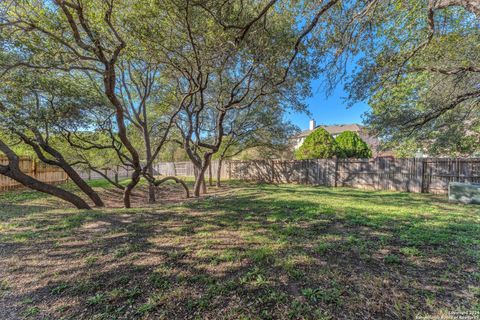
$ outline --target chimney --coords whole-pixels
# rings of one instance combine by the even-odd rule
[[[315,125],[315,120],[311,119],[309,123],[309,130],[311,131],[315,129],[316,123]]]

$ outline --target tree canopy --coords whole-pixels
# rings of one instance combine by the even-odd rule
[[[194,164],[196,175],[193,195],[198,196],[205,191],[204,174],[214,157],[221,157],[229,145],[235,150],[280,146],[295,129],[283,119],[288,112],[305,112],[305,98],[311,94],[310,81],[320,75],[326,77],[325,85],[330,88],[349,75],[349,61],[358,61],[358,68],[349,82],[350,102],[369,100],[372,110],[367,119],[368,126],[387,142],[463,154],[479,149],[479,36],[478,19],[480,8],[477,0],[387,0],[338,0],[303,2],[268,0],[250,2],[209,0],[194,2],[187,0],[170,0],[159,2],[148,0],[8,0],[0,2],[0,142],[14,172],[16,151],[31,153],[43,161],[63,168],[83,191],[97,204],[102,203],[75,173],[74,167],[81,166],[99,171],[105,164],[127,167],[132,174],[126,185],[115,184],[122,191],[124,206],[130,208],[132,192],[142,177],[149,182],[149,201],[155,201],[154,187],[165,180],[156,178],[151,164],[175,149],[178,156],[185,156]],[[297,153],[298,158],[309,158],[342,156],[334,139],[319,130]],[[16,178],[32,185],[40,185],[17,173]],[[49,190],[65,199],[65,193],[53,188]],[[48,186],[37,187],[49,191]]]
[[[480,133],[480,93],[478,85],[480,81],[480,5],[478,1],[425,1],[391,1],[379,2],[375,14],[371,16],[372,30],[367,36],[368,41],[363,41],[360,46],[361,55],[356,72],[352,76],[347,86],[351,102],[367,101],[372,109],[366,116],[366,123],[374,133],[379,135],[391,148],[399,148],[404,155],[412,156],[418,150],[434,155],[468,156],[479,151]]]
[[[231,130],[233,123],[239,124],[244,114],[249,114],[248,138],[241,138],[244,146],[257,144],[264,117],[255,115],[277,114],[280,118],[288,110],[304,110],[303,99],[310,91],[309,80],[320,71],[319,60],[312,59],[312,53],[331,61],[326,48],[332,44],[312,41],[319,28],[325,30],[324,39],[335,33],[325,26],[334,15],[344,11],[337,0],[316,5],[275,1],[250,2],[209,0],[198,3],[180,0],[170,0],[160,4],[149,0],[131,1],[76,0],[26,1],[9,0],[0,3],[0,65],[2,78],[11,78],[20,73],[28,79],[43,72],[52,78],[39,81],[46,85],[48,95],[56,94],[54,103],[44,94],[40,95],[38,86],[17,90],[13,85],[2,88],[3,115],[11,124],[4,128],[18,135],[44,161],[61,165],[64,170],[78,164],[97,171],[103,165],[95,155],[118,158],[113,163],[128,167],[132,174],[126,186],[117,186],[123,190],[125,208],[130,206],[130,195],[142,177],[157,186],[151,165],[166,146],[177,142],[195,165],[197,174],[194,190],[195,197],[200,194],[205,172],[212,158],[221,149],[223,138],[246,135]],[[18,127],[12,123],[13,106],[27,116],[36,104],[42,106],[43,122],[29,116],[21,119],[30,123]],[[363,10],[369,1],[360,1],[352,5],[351,10]],[[64,119],[57,113],[65,106],[71,116]],[[74,91],[76,83],[85,83],[88,90]],[[52,85],[56,80],[61,82],[57,90]],[[275,136],[270,134],[274,145]]]

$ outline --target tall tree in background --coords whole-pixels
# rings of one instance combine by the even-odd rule
[[[149,203],[155,203],[155,186],[153,165],[155,160],[167,141],[169,133],[173,126],[178,110],[172,107],[172,102],[168,100],[168,92],[175,89],[170,85],[162,82],[161,75],[162,70],[161,66],[157,64],[149,63],[148,58],[123,61],[120,66],[121,76],[120,94],[123,104],[125,116],[131,126],[133,126],[138,132],[144,154],[144,162],[142,171],[142,175],[147,175],[149,181],[148,196]]]
[[[362,49],[365,54],[360,60],[358,69],[348,86],[351,102],[368,100],[372,110],[367,116],[367,125],[391,147],[398,147],[411,157],[418,149],[433,155],[437,154],[457,156],[474,154],[479,151],[480,135],[480,8],[480,1],[457,1],[425,0],[423,1],[386,1],[379,4],[372,22],[372,32],[369,36],[370,41],[362,43]]]

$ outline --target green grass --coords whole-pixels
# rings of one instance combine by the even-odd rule
[[[9,307],[19,318],[132,319],[210,318],[233,319],[260,319],[411,318],[422,316],[442,317],[453,311],[479,311],[480,285],[480,206],[451,204],[443,196],[290,185],[256,185],[234,182],[224,194],[181,203],[144,208],[79,211],[58,207],[54,199],[29,192],[0,193],[0,240],[3,246],[0,269],[4,271],[0,284],[0,309]],[[96,181],[95,188],[105,188],[104,182]],[[19,301],[2,300],[2,295]]]

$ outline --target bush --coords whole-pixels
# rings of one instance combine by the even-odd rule
[[[328,158],[332,158],[339,155],[339,149],[335,140],[326,130],[322,128],[318,128],[311,133],[306,138],[304,142],[300,147],[295,153],[296,159],[301,160],[307,159]]]
[[[344,131],[336,137],[335,141],[336,141],[337,145],[340,150],[339,157],[350,158],[369,158],[372,156],[372,152],[368,145],[363,141],[357,133],[349,131]]]

